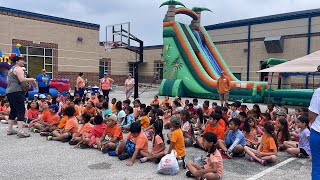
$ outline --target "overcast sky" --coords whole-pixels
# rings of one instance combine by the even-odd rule
[[[146,45],[157,45],[162,43],[162,23],[167,7],[158,8],[164,0],[0,0],[0,6],[18,9],[71,19],[100,24],[100,41],[105,40],[105,26],[125,22],[131,22],[131,33],[144,41]],[[189,9],[194,6],[210,8],[214,13],[203,12],[202,25],[208,25],[242,19],[283,13],[304,10],[320,8],[319,0],[236,0],[181,0]],[[178,15],[177,20],[187,24],[192,19],[183,15]]]

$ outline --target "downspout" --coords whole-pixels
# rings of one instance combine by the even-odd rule
[[[251,41],[251,26],[249,23],[248,28],[248,44],[247,49],[248,47],[247,56],[247,81],[249,81],[250,75],[250,53],[251,49],[250,51]]]
[[[307,38],[308,36],[307,45],[307,55],[309,55],[311,50],[311,27],[312,19],[311,15],[309,15],[308,20],[308,31]],[[306,81],[305,79],[306,85],[306,89],[310,88],[309,87],[309,74],[306,75]]]

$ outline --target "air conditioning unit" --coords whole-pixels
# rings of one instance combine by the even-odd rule
[[[276,36],[272,37],[267,37],[264,39],[264,43],[267,51],[269,53],[283,53],[284,47],[284,38],[281,36]]]

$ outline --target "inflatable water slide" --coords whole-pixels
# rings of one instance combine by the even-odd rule
[[[264,91],[267,87],[267,82],[241,81],[235,77],[219,52],[205,28],[200,25],[200,16],[202,10],[208,10],[205,8],[192,8],[194,9],[180,8],[176,9],[174,5],[170,4],[165,18],[163,24],[163,64],[164,68],[163,73],[163,78],[159,92],[160,95],[176,96],[183,97],[183,96],[213,99],[218,99],[219,97],[217,90],[217,81],[220,76],[220,72],[223,71],[231,80],[230,100],[241,100],[244,102],[263,102]],[[174,20],[175,14],[184,14],[189,16],[193,19],[190,25],[181,23]]]

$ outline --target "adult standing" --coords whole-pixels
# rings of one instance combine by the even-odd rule
[[[311,124],[310,143],[311,152],[312,158],[312,180],[316,180],[320,179],[320,88],[318,88],[314,93],[310,103],[309,110],[309,121]]]
[[[221,103],[221,107],[223,107],[223,105],[227,106],[228,102],[230,88],[231,86],[231,82],[229,78],[230,77],[225,76],[224,71],[221,71],[220,75],[221,75],[217,82],[217,90],[219,94]]]
[[[127,79],[125,81],[125,89],[126,99],[129,99],[132,94],[134,90],[135,81],[133,77],[132,79],[132,74],[130,73],[128,73]]]
[[[83,79],[84,73],[80,72],[78,78],[77,76],[76,85],[76,89],[75,94],[78,93],[79,97],[80,97],[82,98],[84,94],[85,88],[85,80]]]
[[[114,80],[109,77],[108,73],[104,73],[104,77],[101,79],[100,84],[100,89],[102,90],[104,98],[108,101],[106,102],[109,102],[109,93],[111,85],[114,81]]]
[[[42,69],[42,73],[39,74],[36,78],[36,80],[38,84],[39,93],[42,94],[48,94],[49,92],[50,83],[51,79],[49,75],[46,74],[46,70],[44,69]]]
[[[31,136],[23,131],[24,125],[25,105],[24,103],[25,95],[23,91],[28,89],[28,84],[25,83],[31,83],[36,86],[37,86],[35,79],[31,78],[26,78],[24,72],[22,68],[24,65],[24,60],[22,57],[16,56],[11,59],[13,65],[9,71],[8,70],[7,83],[6,93],[10,106],[11,110],[9,115],[8,126],[8,130],[7,135],[12,135],[16,134],[21,138],[29,137]],[[17,120],[18,128],[18,132],[14,130],[13,131],[13,126],[15,118]]]

